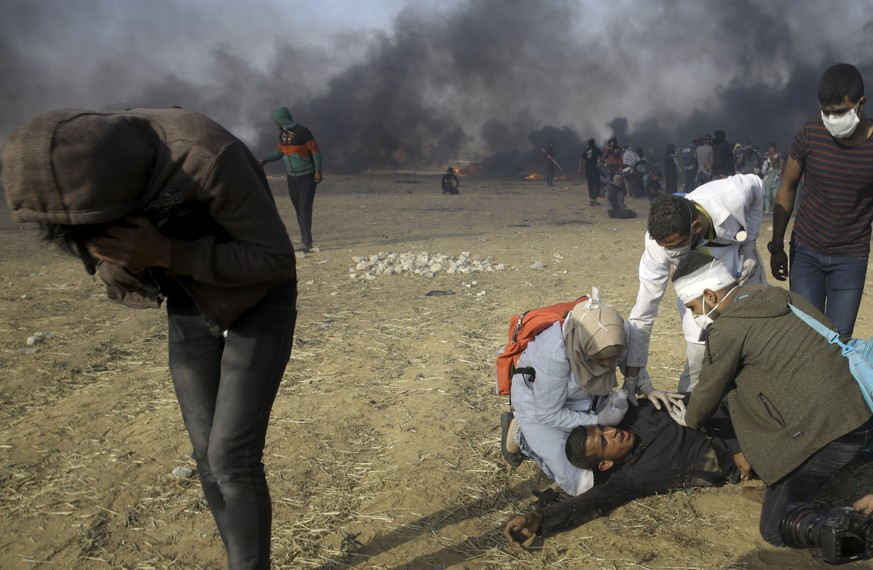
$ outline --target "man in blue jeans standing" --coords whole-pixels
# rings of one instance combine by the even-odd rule
[[[859,71],[852,65],[841,63],[829,67],[820,79],[818,91],[822,117],[804,125],[794,138],[774,207],[773,240],[767,244],[772,274],[778,280],[789,278],[791,291],[802,294],[830,319],[838,332],[844,335],[852,334],[865,283],[873,214],[873,123],[864,113],[865,98],[863,80]],[[804,184],[790,241],[790,259],[784,249],[784,236],[793,211],[798,185],[802,177]]]

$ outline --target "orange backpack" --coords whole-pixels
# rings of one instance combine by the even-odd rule
[[[499,395],[509,395],[513,375],[517,372],[516,366],[520,356],[530,341],[538,334],[556,322],[563,322],[570,311],[579,303],[588,299],[586,294],[574,301],[561,303],[537,309],[530,310],[523,313],[514,315],[510,320],[508,335],[509,342],[500,349],[496,363],[496,390]]]

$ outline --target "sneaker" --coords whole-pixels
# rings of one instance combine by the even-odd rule
[[[512,453],[507,448],[507,442],[510,437],[510,427],[514,418],[514,414],[511,412],[505,412],[501,414],[501,453],[505,461],[509,464],[511,468],[515,469],[524,461],[525,457],[521,452]]]
[[[589,205],[592,206],[599,206],[601,205],[597,200],[593,199],[589,201]]]

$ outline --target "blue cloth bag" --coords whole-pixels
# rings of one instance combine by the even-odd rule
[[[793,305],[789,304],[789,308],[803,321],[832,344],[836,344],[841,348],[842,354],[848,360],[850,371],[856,380],[868,406],[873,412],[873,339],[851,339],[845,343],[840,340],[838,333],[830,329],[809,315]]]

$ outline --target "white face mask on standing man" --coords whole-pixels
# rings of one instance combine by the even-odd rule
[[[678,259],[683,257],[690,251],[704,244],[706,241],[703,237],[696,233],[693,226],[694,222],[693,206],[689,206],[689,214],[691,221],[689,225],[689,236],[688,243],[682,246],[669,247],[665,247],[664,250],[666,254],[669,258]]]
[[[826,113],[823,109],[821,112],[821,117],[825,127],[832,136],[838,139],[844,139],[850,137],[855,131],[860,123],[859,109],[860,103],[860,99],[853,108],[839,114],[832,114]]]

